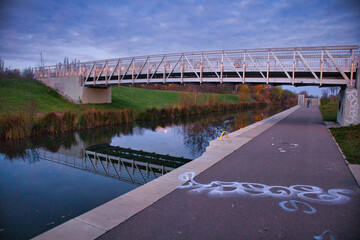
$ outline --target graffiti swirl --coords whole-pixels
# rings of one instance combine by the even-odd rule
[[[207,193],[209,195],[215,197],[230,197],[234,196],[255,197],[269,197],[281,199],[293,199],[298,198],[312,203],[331,204],[341,204],[349,201],[351,199],[345,194],[352,194],[353,192],[347,189],[331,189],[326,192],[321,188],[309,185],[293,185],[288,187],[284,186],[270,186],[258,183],[238,182],[233,182],[213,181],[207,184],[203,184],[199,183],[194,180],[195,174],[194,172],[185,172],[179,176],[179,180],[186,182],[186,184],[178,187],[180,189],[190,189],[189,192],[195,194]]]

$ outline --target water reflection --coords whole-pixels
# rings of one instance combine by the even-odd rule
[[[53,153],[57,152],[67,155],[82,158],[85,156],[85,149],[92,146],[102,144],[116,145],[117,139],[124,138],[125,143],[127,137],[136,136],[143,137],[150,132],[157,133],[171,133],[182,137],[182,144],[190,154],[191,158],[195,158],[202,154],[208,145],[208,142],[216,138],[223,131],[231,132],[268,117],[283,110],[280,106],[274,106],[266,109],[227,114],[217,113],[205,116],[192,116],[185,118],[178,118],[174,120],[162,120],[154,122],[138,122],[134,124],[106,127],[53,136],[32,138],[23,140],[5,141],[0,141],[0,153],[5,154],[6,159],[10,160],[19,159],[32,163],[38,161],[32,155],[32,151],[39,148]],[[136,145],[128,146],[142,151],[142,145],[134,143]],[[171,154],[171,152],[165,152],[165,154]]]
[[[89,148],[85,149],[85,153],[83,158],[72,157],[63,154],[46,151],[39,149],[35,150],[31,150],[34,159],[46,160],[55,163],[64,165],[81,170],[108,177],[134,184],[141,185],[150,181],[186,163],[191,161],[191,159],[182,158],[166,155],[135,150],[128,148],[113,147],[107,144],[102,144],[98,145],[95,145]]]
[[[282,110],[281,108],[268,108],[268,109],[229,114],[217,113],[207,116],[197,116],[152,122],[138,122],[132,125],[125,125],[82,131],[55,136],[41,137],[15,141],[0,141],[0,186],[1,190],[0,207],[1,211],[0,218],[0,239],[27,239],[35,236],[118,196],[130,191],[139,185],[151,180],[201,155],[205,150],[209,142],[219,136],[223,130],[231,132],[260,120]]]

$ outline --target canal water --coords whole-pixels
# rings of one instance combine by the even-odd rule
[[[107,127],[55,136],[36,138],[18,141],[0,141],[0,239],[28,239],[54,227],[127,192],[175,168],[200,156],[204,152],[210,141],[218,137],[224,130],[231,132],[263,119],[283,110],[280,106],[258,110],[224,114],[222,113],[176,120],[147,123],[137,123],[133,125]]]

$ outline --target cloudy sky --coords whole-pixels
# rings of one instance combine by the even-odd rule
[[[211,0],[197,1],[193,0],[149,1],[123,1],[63,0],[59,1],[43,0],[0,0],[0,57],[5,61],[5,65],[15,69],[39,65],[41,51],[46,66],[62,61],[66,57],[83,61],[110,58],[165,53],[210,50],[254,48],[336,45],[360,45],[360,0],[329,0],[325,1],[315,0],[284,1],[254,0],[231,1],[223,0],[219,1]]]

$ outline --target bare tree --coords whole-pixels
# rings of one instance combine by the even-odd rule
[[[34,78],[34,71],[32,67],[29,67],[24,69],[23,68],[22,75],[25,79],[26,78]]]
[[[330,91],[330,97],[331,101],[335,100],[340,89],[339,87],[329,87]]]
[[[4,72],[3,77],[10,78],[19,78],[21,77],[21,73],[19,69],[15,69],[11,70],[10,68],[6,68]]]
[[[309,97],[309,95],[307,91],[305,90],[301,90],[303,91],[299,92],[299,95],[305,95],[305,97]]]
[[[323,89],[322,90],[322,98],[328,98],[329,96],[330,90],[327,88]]]
[[[331,95],[332,96],[334,97],[337,96],[339,89],[339,87],[329,87]]]
[[[3,75],[5,70],[4,65],[4,59],[3,61],[0,57],[0,76],[2,76]]]

